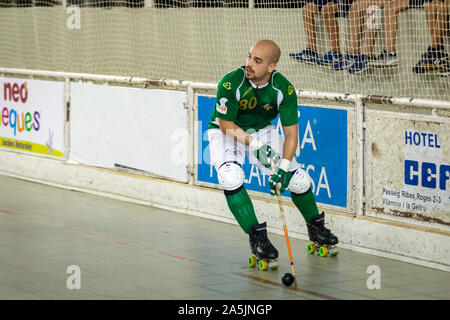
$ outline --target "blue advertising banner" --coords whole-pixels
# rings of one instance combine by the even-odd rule
[[[299,147],[295,156],[298,163],[312,177],[312,188],[317,202],[342,207],[347,207],[347,156],[348,152],[347,141],[347,110],[302,106],[298,106],[299,114]],[[197,167],[198,181],[218,184],[216,171],[210,162],[207,131],[211,114],[216,103],[216,97],[198,96],[198,162]],[[269,193],[268,176],[262,173],[256,166],[250,164],[246,158],[243,168],[246,177],[244,185],[247,189],[264,193]],[[278,117],[272,122],[282,135],[283,133],[282,127]],[[290,196],[289,191],[285,191],[282,196]]]

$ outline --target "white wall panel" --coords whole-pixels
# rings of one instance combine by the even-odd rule
[[[188,179],[186,170],[188,142],[187,112],[183,105],[186,100],[186,93],[177,91],[140,89],[81,83],[71,83],[70,142],[70,160],[76,162],[99,167],[111,168],[120,165],[149,172],[156,175],[184,182]]]
[[[367,142],[366,149],[367,161],[368,213],[375,217],[386,217],[407,219],[412,222],[430,223],[441,229],[449,230],[450,222],[450,145],[450,119],[441,117],[400,114],[391,112],[369,111],[367,115]]]

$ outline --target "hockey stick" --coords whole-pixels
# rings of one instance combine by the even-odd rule
[[[293,261],[290,244],[287,228],[285,215],[280,193],[280,187],[277,182],[276,189],[276,194],[279,206],[280,212],[280,217],[282,221],[284,231],[288,250],[291,266],[292,273],[294,277],[294,286],[297,287],[297,280]],[[271,168],[274,174],[276,171],[275,165],[272,159],[270,159],[271,167]]]

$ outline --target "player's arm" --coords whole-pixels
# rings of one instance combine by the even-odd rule
[[[276,163],[279,161],[279,155],[268,145],[263,143],[257,139],[249,135],[233,121],[227,121],[219,118],[219,123],[221,131],[225,134],[233,138],[237,141],[246,145],[249,145],[251,150],[253,150],[256,157],[262,164],[268,168],[271,166],[270,159]]]
[[[283,159],[287,160],[292,161],[298,145],[298,124],[293,124],[295,125],[287,126],[283,127],[284,132],[285,136],[285,139],[283,147]]]
[[[282,96],[283,98],[279,108],[281,124],[282,124],[285,136],[285,139],[283,147],[283,158],[278,168],[286,172],[288,171],[298,145],[298,120],[297,97],[295,90],[291,83],[282,78],[280,85],[281,91],[283,92]]]
[[[234,82],[229,77],[225,77],[218,83],[218,88],[216,102],[216,116],[218,119],[220,129],[224,134],[245,145],[249,145],[251,141],[251,137],[241,128],[235,123],[239,108],[239,101],[237,101]]]
[[[252,138],[241,128],[233,121],[229,121],[219,118],[219,123],[221,131],[225,134],[229,136],[234,138],[234,140],[235,140],[246,145],[250,145]]]
[[[271,189],[271,194],[276,195],[276,185],[280,182],[280,193],[282,193],[288,186],[293,173],[289,171],[291,162],[298,146],[298,131],[297,96],[294,88],[289,82],[282,84],[282,85],[283,95],[283,100],[279,107],[281,124],[282,124],[285,135],[285,139],[283,147],[283,157],[275,173],[269,178],[269,185]]]
[[[281,183],[280,189],[280,193],[284,192],[284,190],[288,187],[292,174],[289,170],[290,169],[290,165],[296,151],[298,144],[298,124],[287,126],[283,126],[285,137],[283,148],[283,156],[277,169],[275,173],[270,177],[269,181],[269,185],[271,189],[271,194],[274,195],[276,194],[275,190],[278,183]]]

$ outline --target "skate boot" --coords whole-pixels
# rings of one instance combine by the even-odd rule
[[[252,267],[258,265],[259,270],[264,271],[270,269],[275,271],[278,267],[278,251],[272,244],[268,238],[267,235],[266,223],[265,222],[261,224],[256,224],[252,226],[252,231],[249,235],[249,241],[251,249],[253,255],[249,257],[248,262],[249,266]]]
[[[338,238],[334,235],[333,235],[329,229],[325,228],[324,224],[325,220],[325,215],[323,211],[321,214],[313,217],[311,223],[307,224],[308,234],[311,242],[307,247],[307,251],[312,254],[315,252],[318,252],[320,256],[324,257],[328,255],[335,256],[339,253],[335,246],[338,242]]]

